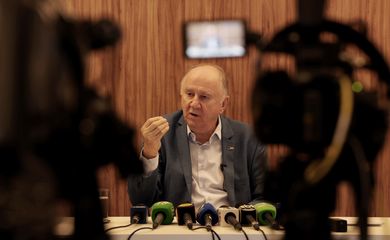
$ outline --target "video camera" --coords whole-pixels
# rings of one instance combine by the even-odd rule
[[[2,113],[0,117],[0,156],[1,160],[0,175],[0,195],[3,199],[0,203],[0,239],[53,239],[56,204],[58,199],[67,201],[71,207],[75,221],[73,239],[108,239],[104,232],[101,208],[97,188],[96,171],[99,167],[112,163],[118,168],[120,175],[124,178],[131,174],[140,174],[143,170],[142,164],[139,160],[133,145],[134,130],[121,121],[114,112],[109,98],[98,95],[94,89],[86,86],[84,69],[87,55],[91,51],[114,45],[121,38],[121,31],[114,22],[107,20],[92,21],[71,19],[62,14],[57,7],[55,1],[40,0],[36,1],[0,0],[0,29],[1,33],[0,46],[0,105]]]
[[[374,184],[373,164],[383,144],[387,127],[387,116],[389,92],[386,92],[390,82],[390,73],[389,68],[383,56],[363,34],[349,26],[323,18],[324,1],[302,0],[298,2],[298,20],[280,31],[269,41],[262,39],[259,34],[249,32],[244,21],[240,20],[187,22],[184,26],[185,53],[188,58],[237,57],[244,56],[248,44],[255,44],[260,52],[262,60],[267,55],[276,55],[282,58],[288,58],[291,64],[284,69],[264,70],[260,61],[258,74],[252,96],[252,110],[256,134],[263,144],[280,144],[288,147],[289,153],[281,162],[278,170],[268,173],[265,193],[267,200],[281,202],[282,220],[286,230],[285,239],[330,239],[330,228],[328,217],[335,207],[336,186],[342,181],[349,181],[355,190],[356,208],[360,218],[361,238],[367,240],[367,226],[368,204]],[[372,78],[376,77],[379,90],[367,89],[360,80],[363,72],[368,72]]]

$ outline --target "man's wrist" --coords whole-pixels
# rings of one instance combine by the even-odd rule
[[[157,152],[157,155],[153,158],[146,158],[146,156],[144,154],[144,149],[141,150],[140,159],[142,160],[144,168],[144,176],[149,176],[156,168],[157,170],[158,164],[159,155]]]
[[[144,148],[142,152],[142,156],[147,159],[151,159],[156,157],[158,153],[158,151],[149,151]]]

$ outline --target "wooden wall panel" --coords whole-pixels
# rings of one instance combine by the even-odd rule
[[[268,39],[277,31],[296,19],[295,1],[280,0],[171,0],[68,0],[62,1],[65,12],[70,16],[78,18],[98,19],[102,17],[108,17],[115,20],[121,26],[123,33],[122,41],[115,48],[92,54],[89,60],[87,84],[94,86],[102,95],[111,96],[116,111],[121,118],[132,126],[138,129],[147,118],[176,110],[179,106],[179,92],[180,80],[187,68],[199,62],[198,60],[188,60],[183,57],[182,35],[182,23],[189,20],[233,18],[242,18],[246,20],[250,29],[263,34],[264,38]],[[367,22],[368,35],[384,53],[388,62],[390,57],[390,29],[389,22],[390,1],[384,0],[367,1],[363,0],[329,0],[326,15],[333,19],[344,22],[352,22],[360,19]],[[248,102],[253,84],[258,54],[253,47],[245,58],[207,60],[224,67],[229,77],[229,90],[232,100],[225,114],[231,117],[251,124],[251,115]],[[377,184],[371,216],[389,216],[390,187],[389,170],[390,142],[386,141],[385,147],[377,161]],[[114,168],[110,166],[100,170],[98,174],[101,186],[110,188],[111,193],[110,204],[110,215],[128,215],[130,204],[127,194],[126,182],[120,180]],[[340,186],[336,215],[354,215],[353,202],[348,186]],[[283,152],[283,148],[273,147],[270,152],[270,165],[276,165],[277,157]],[[285,60],[272,58],[266,63],[271,66],[286,65]],[[140,139],[138,134],[136,141],[138,148],[140,145]]]

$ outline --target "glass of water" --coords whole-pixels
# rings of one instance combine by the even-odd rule
[[[99,197],[102,209],[103,220],[104,222],[108,222],[108,218],[109,204],[109,189],[107,188],[99,188]]]

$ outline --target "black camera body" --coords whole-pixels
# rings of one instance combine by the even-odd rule
[[[101,207],[98,194],[97,169],[111,163],[118,167],[121,177],[125,178],[131,174],[141,174],[144,170],[134,146],[134,130],[125,123],[121,121],[114,111],[109,98],[100,96],[96,91],[85,84],[85,71],[87,54],[94,50],[113,45],[121,38],[121,32],[117,24],[109,20],[90,21],[86,20],[77,20],[63,16],[52,1],[12,1],[0,0],[0,29],[2,38],[0,46],[0,72],[1,86],[0,90],[2,115],[0,119],[0,157],[3,161],[0,174],[3,183],[0,187],[0,193],[6,200],[1,204],[0,213],[3,227],[0,232],[0,239],[52,239],[54,231],[56,199],[64,200],[70,206],[75,219],[73,239],[109,239],[104,230]]]
[[[287,156],[281,159],[279,169],[268,174],[265,190],[267,200],[281,203],[281,218],[286,230],[286,239],[296,239],[307,236],[303,239],[330,239],[330,226],[328,217],[335,207],[336,186],[342,181],[348,181],[353,186],[356,202],[356,209],[360,218],[361,235],[366,237],[369,195],[374,184],[373,164],[384,142],[387,122],[386,95],[381,95],[381,91],[367,90],[359,81],[355,80],[356,72],[363,69],[374,72],[378,77],[378,83],[388,87],[390,78],[389,69],[383,57],[364,35],[345,25],[326,20],[322,20],[313,25],[298,23],[292,24],[281,31],[267,44],[262,49],[264,54],[282,53],[292,56],[295,61],[295,69],[291,71],[277,70],[260,72],[257,78],[252,97],[252,107],[256,135],[264,144],[279,144],[287,146],[289,150]],[[364,66],[357,66],[344,57],[347,47],[352,45],[362,51],[368,60]],[[323,34],[330,34],[331,38],[324,41]]]

